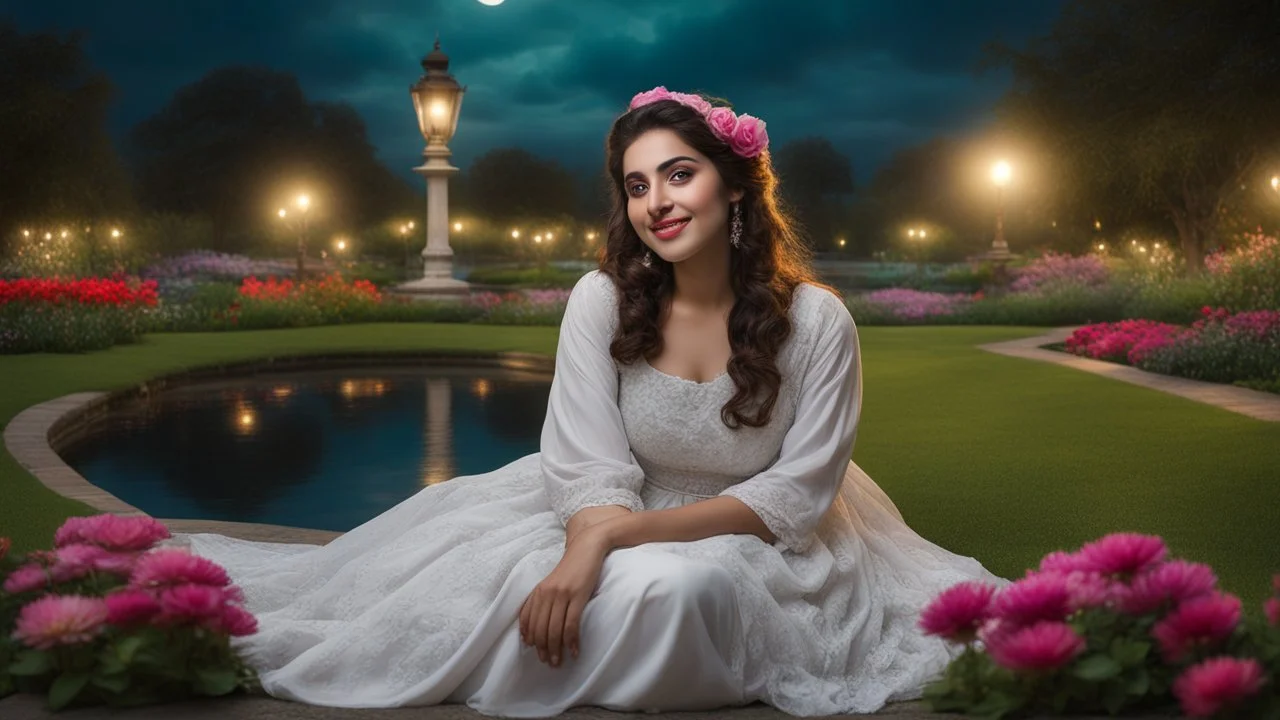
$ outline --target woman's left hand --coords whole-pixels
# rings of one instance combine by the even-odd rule
[[[568,545],[560,562],[550,574],[535,587],[522,606],[519,618],[520,633],[523,643],[536,647],[540,660],[554,667],[559,666],[565,649],[577,658],[579,647],[579,626],[584,608],[595,590],[610,548],[601,526],[597,525],[582,530]]]

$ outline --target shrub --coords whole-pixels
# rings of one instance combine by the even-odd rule
[[[155,283],[98,278],[70,279],[25,278],[11,281],[0,280],[0,348],[0,354],[40,352],[80,352],[103,349],[119,343],[135,342],[146,328],[145,312],[157,303]]]
[[[1280,310],[1280,239],[1258,232],[1243,236],[1241,245],[1232,250],[1210,254],[1205,262],[1215,303],[1236,312],[1248,310]]]

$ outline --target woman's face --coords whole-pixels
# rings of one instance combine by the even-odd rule
[[[728,241],[728,223],[730,203],[741,200],[743,192],[728,190],[713,162],[685,143],[673,130],[656,129],[644,133],[628,147],[623,156],[623,179],[629,220],[642,241],[664,260],[673,263],[683,261],[710,247],[724,249]]]

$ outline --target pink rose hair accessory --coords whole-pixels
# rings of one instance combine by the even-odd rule
[[[650,90],[635,94],[629,105],[629,111],[662,100],[673,100],[693,109],[701,115],[715,135],[730,146],[735,153],[748,158],[756,157],[766,149],[769,141],[765,121],[747,114],[736,115],[729,107],[712,105],[699,95],[669,91],[662,85]]]

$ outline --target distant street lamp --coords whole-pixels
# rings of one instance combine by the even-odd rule
[[[1005,287],[1006,281],[1006,265],[1017,256],[1010,253],[1004,232],[1004,190],[1011,180],[1012,174],[1012,168],[1008,162],[1002,160],[995,163],[992,168],[991,178],[997,189],[997,209],[995,233],[991,249],[979,256],[979,259],[990,261],[994,264],[993,283],[996,289]]]
[[[423,165],[413,168],[415,172],[425,177],[427,182],[427,242],[423,252],[423,278],[399,285],[395,291],[416,295],[434,296],[447,295],[465,295],[469,293],[469,284],[452,278],[453,252],[449,245],[448,194],[448,177],[459,170],[449,164],[451,152],[446,145],[456,131],[462,97],[465,90],[448,71],[449,56],[442,52],[438,38],[433,49],[421,62],[425,73],[410,89],[421,132],[426,142]]]
[[[309,196],[305,194],[301,194],[294,200],[300,211],[297,215],[299,219],[296,226],[297,236],[296,265],[296,280],[299,284],[304,281],[305,265],[306,239],[308,224],[309,209],[311,202]],[[279,218],[287,221],[289,213],[285,208],[280,208],[277,213]]]

